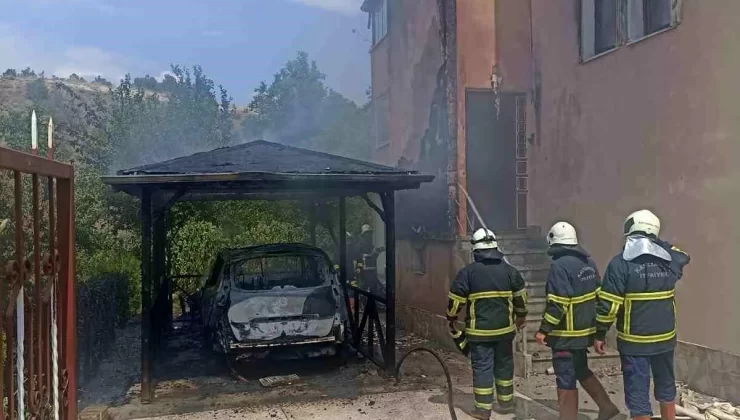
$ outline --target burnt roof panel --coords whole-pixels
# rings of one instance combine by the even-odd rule
[[[234,173],[314,174],[411,174],[416,172],[405,171],[396,168],[339,156],[261,140],[226,147],[125,170],[118,171],[117,175],[200,175]]]

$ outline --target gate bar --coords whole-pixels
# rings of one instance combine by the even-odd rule
[[[24,349],[26,336],[24,321],[25,310],[24,299],[24,285],[26,277],[24,255],[23,215],[22,202],[22,175],[20,171],[14,171],[15,211],[15,259],[16,269],[18,273],[17,282],[17,295],[15,286],[12,294],[8,300],[16,299],[15,307],[16,323],[16,332],[15,336],[17,344],[16,370],[17,414],[20,420],[25,420],[25,400],[24,379],[25,351]],[[12,392],[8,397],[9,401],[13,399]],[[9,340],[9,348],[13,347],[12,341]],[[15,417],[11,411],[11,419]]]
[[[35,173],[41,176],[49,176],[61,179],[69,179],[73,177],[73,167],[67,164],[51,160],[14,150],[4,148],[0,154],[0,168],[11,171],[16,171],[26,173]]]
[[[62,292],[61,300],[63,304],[61,313],[63,334],[62,348],[63,352],[63,372],[62,391],[64,420],[74,420],[77,416],[77,376],[76,372],[77,356],[77,324],[75,262],[74,204],[74,176],[71,172],[70,178],[57,179],[60,253]],[[73,172],[71,166],[69,171]]]
[[[34,173],[32,177],[32,212],[33,234],[33,311],[31,321],[31,334],[32,338],[29,352],[31,359],[29,366],[29,409],[32,418],[38,416],[42,399],[41,392],[45,378],[43,370],[44,336],[42,329],[44,325],[42,321],[43,313],[41,265],[41,257],[40,220],[41,216],[40,207],[40,184],[38,174]],[[34,156],[38,156],[37,132],[37,123],[35,110],[32,116],[32,152]]]

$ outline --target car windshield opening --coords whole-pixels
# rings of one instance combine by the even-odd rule
[[[276,287],[308,288],[321,286],[324,282],[323,276],[326,270],[322,270],[322,262],[318,257],[307,255],[281,255],[277,256],[263,256],[244,260],[237,262],[234,272],[234,286],[239,289],[250,291],[265,290],[270,290]]]

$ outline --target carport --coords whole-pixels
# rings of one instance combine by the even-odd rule
[[[257,200],[303,200],[317,204],[332,199],[339,199],[339,230],[336,235],[338,246],[339,279],[343,286],[353,347],[390,373],[396,365],[395,290],[395,191],[419,188],[422,183],[431,182],[434,177],[381,165],[260,140],[120,171],[114,176],[104,177],[104,181],[115,189],[140,198],[142,229],[142,274],[141,393],[142,403],[153,400],[152,368],[158,341],[172,321],[172,278],[166,267],[166,220],[173,205],[179,201]],[[346,227],[346,201],[347,197],[363,197],[385,223],[386,281],[385,296],[378,296],[348,284]],[[377,303],[385,305],[385,329],[380,320]],[[352,312],[349,301],[350,292],[358,303],[363,295],[364,305],[356,304]],[[369,196],[372,192],[380,197],[381,206],[375,205]],[[316,236],[315,215],[312,219],[312,241]],[[375,351],[376,343],[381,352]]]

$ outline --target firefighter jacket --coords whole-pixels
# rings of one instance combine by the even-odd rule
[[[548,253],[553,259],[546,285],[546,305],[542,322],[539,331],[547,335],[547,343],[549,347],[556,349],[581,349],[586,348],[592,344],[593,336],[595,332],[596,298],[601,279],[597,267],[587,252],[578,246],[563,246],[557,245],[550,248]]]
[[[527,313],[526,303],[527,297],[524,280],[519,272],[505,261],[503,254],[496,249],[474,251],[475,262],[463,268],[458,274],[451,287],[447,312],[448,321],[455,321],[462,306],[466,305],[466,323],[465,334],[467,341],[474,342],[493,341],[513,339],[516,329],[514,317],[525,317]]]
[[[690,259],[686,253],[666,242],[656,239],[629,236],[623,253],[613,258],[607,267],[601,289],[598,294],[597,313],[597,339],[603,341],[610,326],[616,321],[617,327],[618,351],[623,354],[639,356],[660,354],[674,349],[677,341],[676,324],[676,308],[674,296],[676,283],[682,277],[683,267],[689,263]]]

